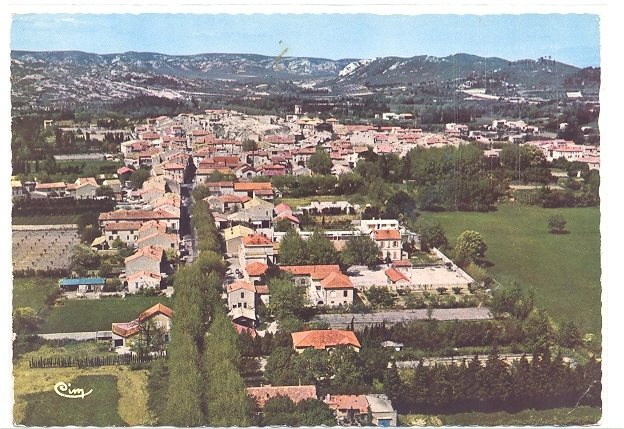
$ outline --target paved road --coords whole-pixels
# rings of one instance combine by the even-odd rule
[[[427,319],[427,309],[419,309],[417,310],[389,311],[364,314],[328,314],[320,315],[315,318],[316,321],[325,321],[335,328],[343,328],[348,325],[353,321],[354,326],[364,327],[383,323],[392,324],[408,322],[412,320],[423,320]],[[482,320],[491,318],[488,307],[480,307],[478,308],[438,309],[434,309],[432,315],[432,319],[443,320]]]
[[[60,333],[42,334],[38,334],[38,336],[47,340],[53,340],[68,339],[80,341],[92,340],[96,338],[96,334],[98,339],[110,339],[112,335],[112,331],[98,331],[96,332],[82,332]]]

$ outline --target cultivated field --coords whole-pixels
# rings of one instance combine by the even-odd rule
[[[582,330],[600,336],[601,329],[600,238],[600,208],[543,209],[535,206],[513,205],[501,205],[496,212],[485,213],[459,212],[427,213],[422,216],[437,218],[443,225],[452,246],[463,230],[470,229],[480,232],[489,247],[485,259],[493,265],[486,270],[505,286],[517,281],[523,288],[534,288],[537,306],[544,308],[555,321],[573,320],[579,324]],[[567,220],[566,229],[569,234],[550,234],[548,227],[548,216],[561,211]]]
[[[81,242],[76,225],[65,225],[29,225],[13,226],[12,235],[12,254],[13,270],[25,270],[29,269],[38,270],[63,269],[69,268],[74,247]]]

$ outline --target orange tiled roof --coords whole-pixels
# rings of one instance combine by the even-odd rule
[[[148,220],[150,221],[143,222],[140,227],[139,230],[140,232],[143,231],[153,228],[157,229],[159,231],[165,232],[167,227],[165,223],[160,221],[152,220]]]
[[[330,273],[335,272],[340,272],[340,267],[337,265],[309,265],[305,266],[281,266],[280,269],[287,271],[294,275],[308,275],[314,280],[321,280],[326,278]]]
[[[273,243],[270,238],[267,237],[263,235],[257,234],[253,234],[242,238],[244,245],[249,246],[251,246],[272,245]]]
[[[245,269],[248,275],[251,276],[260,276],[264,274],[267,270],[268,269],[268,265],[260,262],[253,262],[249,264],[248,264]]]
[[[374,235],[374,239],[377,240],[400,240],[401,236],[398,230],[375,230]]]
[[[254,292],[256,291],[255,287],[251,284],[247,282],[242,281],[239,281],[232,283],[227,286],[227,293],[230,293],[240,289],[244,289],[249,291]]]
[[[332,272],[324,279],[320,282],[322,286],[326,289],[340,289],[353,288],[353,284],[349,278],[349,277],[339,272]]]
[[[140,248],[135,254],[128,257],[124,260],[125,263],[141,257],[147,257],[159,261],[162,259],[163,254],[164,250],[161,247],[149,245],[150,246],[145,246]]]
[[[107,224],[104,228],[105,231],[123,231],[138,230],[141,226],[141,222],[113,222]]]
[[[306,385],[304,386],[278,386],[256,387],[248,387],[247,390],[248,394],[254,399],[258,408],[261,409],[265,406],[266,402],[271,399],[280,396],[287,396],[296,403],[306,399],[317,399],[316,386],[314,385]]]
[[[272,190],[272,186],[270,182],[235,182],[234,185],[234,191],[247,191],[268,190]]]
[[[335,395],[329,397],[329,401],[325,401],[331,409],[338,410],[357,410],[361,414],[366,414],[368,411],[368,402],[364,395]]]
[[[255,287],[256,293],[260,294],[261,295],[268,295],[269,293],[269,289],[267,285],[256,285]]]
[[[140,277],[145,276],[160,280],[162,275],[155,273],[143,270],[135,273],[131,275],[126,279],[129,280],[133,280]]]
[[[405,275],[393,268],[390,268],[384,271],[384,272],[387,277],[394,283],[400,280],[404,280],[409,282],[409,280]]]
[[[333,347],[343,345],[349,345],[357,348],[361,348],[360,342],[352,331],[348,331],[329,329],[327,330],[316,330],[296,332],[291,333],[295,349],[312,347],[315,349],[325,349],[329,347]]]

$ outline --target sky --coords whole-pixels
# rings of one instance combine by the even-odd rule
[[[419,55],[448,56],[459,52],[515,60],[550,56],[558,61],[580,67],[600,66],[600,18],[598,14],[584,13],[547,14],[451,15],[447,14],[393,15],[341,13],[308,14],[176,14],[168,13],[100,14],[43,14],[25,13],[13,15],[10,33],[10,47],[14,50],[50,51],[55,50],[76,50],[101,54],[131,51],[186,55],[204,53],[249,53],[276,56],[288,48],[287,56],[328,58],[333,59],[393,56],[408,57]]]

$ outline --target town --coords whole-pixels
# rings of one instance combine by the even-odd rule
[[[325,424],[397,426],[397,413],[415,408],[435,410],[449,402],[429,403],[424,398],[408,400],[410,381],[401,381],[397,371],[441,371],[422,361],[465,365],[477,356],[430,348],[432,355],[415,359],[402,349],[420,341],[396,329],[418,321],[464,321],[467,329],[490,329],[500,313],[509,312],[521,320],[532,311],[532,298],[515,289],[500,302],[490,291],[499,284],[477,264],[488,248],[478,232],[465,230],[452,250],[439,223],[424,224],[409,218],[415,202],[405,192],[401,201],[350,203],[345,197],[354,193],[349,187],[363,187],[364,167],[391,156],[403,162],[419,151],[457,151],[476,146],[491,165],[508,164],[508,151],[540,159],[539,163],[569,163],[580,173],[600,169],[600,147],[540,136],[540,128],[517,121],[498,119],[477,131],[464,124],[448,123],[439,134],[400,126],[349,125],[304,114],[298,105],[286,118],[247,115],[227,109],[152,118],[133,127],[109,131],[92,124],[86,129],[46,119],[41,126],[54,129],[57,136],[102,141],[109,136],[119,136],[119,150],[104,155],[55,155],[54,162],[102,162],[120,166],[106,173],[64,181],[39,181],[17,176],[12,179],[13,210],[59,210],[70,203],[100,211],[91,225],[13,225],[13,268],[15,274],[26,277],[45,272],[67,273],[50,297],[52,307],[73,301],[128,300],[130,296],[164,297],[168,300],[139,310],[136,316],[88,331],[39,333],[39,338],[56,342],[93,341],[109,345],[110,356],[96,362],[141,364],[161,360],[155,376],[162,376],[162,358],[169,361],[168,378],[172,384],[174,359],[190,359],[169,347],[176,345],[175,335],[191,330],[193,309],[208,305],[204,321],[239,334],[226,340],[239,351],[224,357],[231,364],[228,369],[253,400],[243,420],[217,420],[215,424]],[[179,425],[202,424],[170,394],[168,406],[152,422]],[[516,346],[514,352],[488,358],[483,370],[489,369],[493,358],[512,366],[529,365],[525,350]],[[33,369],[89,364],[71,359],[38,359],[28,362]],[[573,368],[579,363],[568,356],[557,363],[533,351],[527,357]],[[17,317],[22,330],[35,323],[31,309],[19,309]],[[551,192],[562,187],[551,182],[533,187],[536,192]],[[570,323],[571,346],[579,342],[578,327]],[[194,296],[188,288],[194,285],[207,296]],[[210,339],[199,338],[198,345],[207,349]],[[514,315],[518,305],[528,306],[520,316]],[[286,410],[299,416],[281,420]],[[527,173],[512,165],[512,175]],[[175,331],[176,322],[186,324],[186,329]],[[457,251],[463,239],[467,250]],[[220,317],[228,316],[231,328]],[[519,191],[532,187],[516,185]]]

